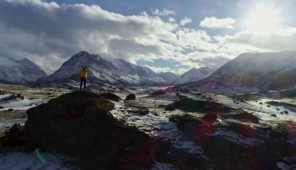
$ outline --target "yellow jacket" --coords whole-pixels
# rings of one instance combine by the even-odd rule
[[[83,68],[82,66],[80,69],[80,77],[87,77],[87,73],[91,70],[88,68],[83,69]]]

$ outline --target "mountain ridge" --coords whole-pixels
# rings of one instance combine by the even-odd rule
[[[296,61],[296,51],[281,51],[283,52],[255,53],[243,53],[228,62],[215,71],[209,76],[195,83],[190,83],[186,84],[184,88],[191,89],[197,89],[211,92],[216,93],[234,93],[253,92],[257,92],[263,90],[275,90],[289,88],[293,87],[296,83],[296,80],[291,78],[296,76],[296,65],[294,64]]]
[[[29,85],[33,83],[37,80],[42,77],[47,76],[47,74],[38,66],[33,62],[30,60],[26,58],[20,60],[16,60],[9,58],[3,59],[5,65],[0,65],[0,72],[2,76],[0,78],[0,82],[3,83],[10,84]]]
[[[80,66],[88,66],[91,70],[88,77],[88,81],[92,84],[102,85],[105,84],[120,86],[133,85],[156,85],[168,83],[160,77],[154,77],[146,72],[142,67],[133,64],[121,59],[116,59],[110,61],[101,57],[97,54],[92,54],[82,51],[72,56],[66,61],[62,65],[59,69],[49,76],[39,79],[35,84],[39,86],[49,85],[53,85],[53,82],[59,82],[55,85],[59,84],[59,85],[71,82],[72,81],[79,81],[79,70]]]
[[[208,76],[212,73],[213,73],[214,70],[208,67],[201,67],[197,69],[196,68],[192,68],[180,76],[181,77],[173,82],[175,84],[182,84],[192,82],[198,81],[206,77],[207,76]]]
[[[169,72],[159,72],[161,73],[157,73],[157,75],[171,83],[172,83],[178,79],[179,78],[175,73]]]

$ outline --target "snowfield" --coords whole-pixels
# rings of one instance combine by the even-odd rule
[[[11,100],[7,101],[4,99],[11,96],[11,94],[6,94],[4,95],[0,95],[0,106],[5,107],[1,109],[0,110],[1,111],[10,109],[19,110],[26,110],[30,108],[34,107],[39,104],[43,102],[42,101],[41,99],[36,99],[30,100],[25,98],[24,100]]]
[[[38,99],[28,100],[30,99],[25,99],[23,100],[16,100],[9,102],[0,102],[0,105],[4,107],[5,108],[1,109],[0,110],[6,110],[10,109],[19,110],[27,110],[33,107],[34,107],[39,104],[42,103],[42,100]]]
[[[11,109],[25,112],[26,110],[36,106],[42,103],[42,100],[40,99],[36,99],[30,100],[25,98],[24,100],[9,100],[7,101],[4,99],[11,96],[11,94],[6,94],[4,95],[0,95],[0,106],[4,107],[2,108],[0,108],[0,112],[1,111],[5,112],[1,114],[9,115],[11,113],[7,110]],[[16,123],[21,123],[19,124],[24,125],[25,121],[27,120],[26,116],[18,117],[14,117],[10,119],[5,118],[5,120],[1,115],[0,118],[0,132],[4,129],[6,129]]]

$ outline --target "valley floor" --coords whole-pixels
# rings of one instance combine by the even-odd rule
[[[278,128],[287,121],[296,122],[296,107],[292,105],[296,102],[292,99],[282,99],[278,100],[262,98],[250,99],[248,98],[236,100],[226,96],[192,91],[192,92],[179,94],[196,100],[213,101],[241,111],[251,113],[259,118],[259,123],[245,122],[235,118],[234,117],[238,112],[223,113],[215,112],[218,116],[217,127],[214,132],[207,134],[216,139],[222,138],[230,146],[242,146],[242,148],[254,147],[255,148],[269,142],[273,133],[268,128]],[[118,119],[124,121],[127,125],[136,127],[149,135],[169,141],[173,147],[184,151],[193,155],[197,158],[206,162],[202,167],[206,169],[213,169],[217,168],[213,161],[212,151],[197,144],[189,130],[183,130],[177,122],[172,120],[179,117],[189,117],[193,120],[199,120],[203,117],[204,113],[181,111],[183,110],[166,111],[165,107],[170,104],[179,99],[174,93],[167,93],[163,95],[152,95],[147,91],[142,90],[140,91],[133,91],[138,96],[136,100],[127,102],[121,101],[115,102],[115,108],[111,113]],[[0,104],[3,108],[0,111],[0,136],[15,123],[19,123],[23,124],[26,120],[26,110],[40,104],[45,103],[50,99],[69,92],[69,90],[54,88],[31,88],[20,86],[5,85],[1,84]],[[68,159],[74,159],[61,155],[44,154],[45,162],[35,153],[26,154],[22,153],[10,153],[0,155],[0,170],[5,169],[61,169],[74,169],[72,168],[63,166],[63,160]],[[276,164],[278,169],[287,170],[296,169],[295,157],[283,157]],[[235,126],[238,124],[257,129],[258,137],[247,134],[243,134],[234,130],[229,130],[228,126]],[[159,169],[163,170],[177,168],[169,164],[156,163],[152,169]],[[274,139],[277,140],[279,145],[285,145],[289,143],[296,145],[295,136],[288,141],[281,142],[282,138]],[[124,100],[128,93],[126,92],[113,92]],[[8,98],[13,95],[25,96],[23,99],[15,98]],[[226,160],[234,155],[226,155],[218,159]],[[149,108],[149,113],[143,113],[140,108]],[[292,136],[296,130],[293,125],[291,132]],[[273,103],[270,101],[281,102],[285,104]]]

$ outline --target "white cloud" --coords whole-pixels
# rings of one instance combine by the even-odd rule
[[[173,23],[174,21],[175,23],[175,19],[170,17],[169,18],[169,22]]]
[[[192,19],[191,19],[187,17],[186,17],[180,21],[180,25],[183,26],[187,24],[192,22]]]
[[[165,10],[156,12],[158,15],[148,15],[145,11],[138,15],[127,16],[107,11],[96,5],[90,6],[81,4],[69,5],[59,5],[55,3],[49,3],[39,0],[0,0],[0,56],[18,59],[26,57],[37,63],[37,64],[50,69],[58,69],[62,64],[66,60],[76,53],[83,50],[96,54],[108,59],[120,58],[133,63],[140,59],[151,61],[158,59],[169,61],[174,61],[174,63],[184,67],[180,69],[173,66],[170,68],[150,68],[155,71],[171,71],[181,75],[188,67],[198,67],[210,65],[219,66],[243,52],[260,52],[265,50],[261,48],[273,48],[272,45],[251,43],[247,41],[247,34],[243,33],[234,36],[214,37],[209,36],[206,31],[186,28],[177,24],[174,18],[165,17],[165,19],[160,18],[159,15],[172,15],[176,14],[172,11]],[[295,43],[294,32],[292,29],[286,34],[281,36],[283,41],[289,41],[293,45],[283,44],[288,48],[295,49]],[[274,42],[280,42],[278,38],[274,38]],[[281,49],[284,47],[276,47],[276,49]],[[286,40],[282,38],[286,36]]]
[[[257,33],[249,32],[245,32],[239,33],[233,36],[227,36],[223,37],[224,41],[235,44],[248,45],[254,47],[272,51],[273,51],[296,50],[296,29],[286,28],[288,29],[281,29],[276,32]]]
[[[172,11],[165,9],[161,10],[161,11],[157,9],[150,8],[150,9],[152,13],[153,14],[158,16],[162,16],[175,15],[175,13],[176,12]]]
[[[144,66],[147,67],[152,70],[152,71],[156,73],[165,72],[171,72],[174,71],[170,69],[172,68],[167,67],[154,67],[146,65]]]
[[[223,28],[234,29],[233,25],[236,21],[234,19],[230,18],[218,19],[215,17],[207,17],[201,21],[200,24],[201,27],[212,28]]]
[[[190,69],[179,68],[175,70],[174,69],[174,73],[179,76],[180,76],[189,70]]]

